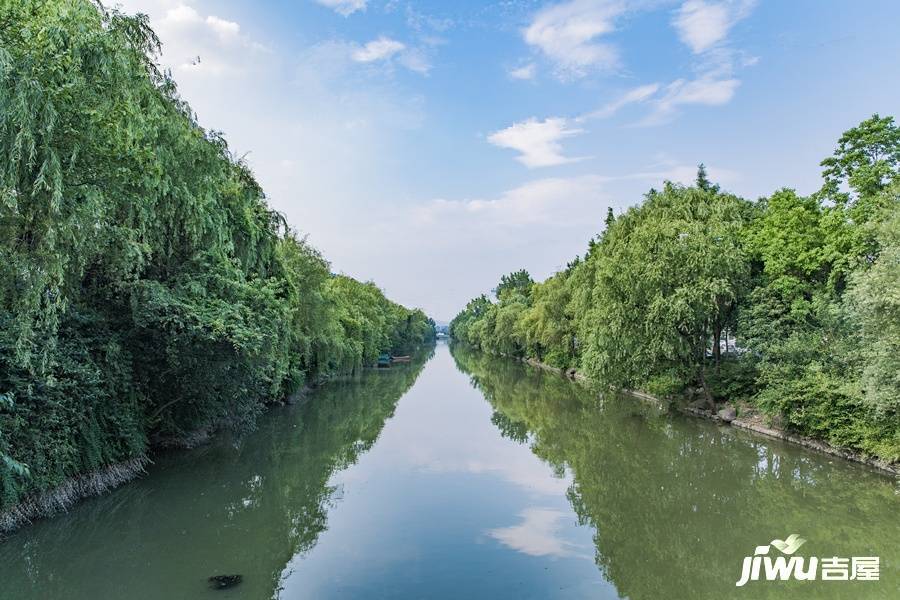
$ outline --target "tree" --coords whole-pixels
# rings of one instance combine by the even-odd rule
[[[534,282],[529,274],[525,269],[522,269],[502,276],[500,282],[493,291],[498,300],[502,300],[505,295],[515,293],[529,298],[531,291],[531,287]]]
[[[596,279],[592,296],[592,307],[585,319],[583,366],[594,378],[625,387],[642,387],[659,377],[674,378],[683,385],[692,381],[699,384],[711,405],[712,397],[706,375],[706,351],[718,346],[724,326],[744,291],[748,272],[741,234],[748,208],[746,203],[733,196],[667,184],[662,192],[650,195],[642,206],[630,209],[605,236],[595,259]]]
[[[532,301],[522,318],[521,329],[528,353],[553,366],[567,368],[576,366],[575,327],[574,319],[570,313],[571,293],[569,277],[574,268],[557,273],[543,282],[534,284],[532,294]]]
[[[875,195],[897,177],[900,170],[900,127],[895,125],[893,117],[884,117],[874,114],[873,116],[847,131],[838,139],[838,146],[832,157],[824,159],[821,164],[825,168],[822,175],[825,180],[822,193],[834,199],[839,199],[847,195],[840,193],[840,188],[844,183],[860,197]]]
[[[711,183],[707,176],[707,171],[704,163],[699,163],[695,183],[695,187],[700,190],[708,192],[719,192],[719,186]]]

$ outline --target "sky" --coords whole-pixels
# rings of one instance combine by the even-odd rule
[[[502,274],[526,267],[535,279],[544,279],[587,250],[588,240],[601,231],[608,206],[619,214],[665,180],[690,183],[700,162],[724,189],[752,200],[787,186],[807,195],[820,187],[820,160],[831,154],[841,133],[874,113],[900,116],[900,35],[900,2],[803,0],[571,0],[567,1],[257,0],[124,0],[122,11],[146,13],[164,46],[159,62],[170,70],[203,127],[224,133],[233,152],[250,163],[272,206],[331,261],[333,271],[376,282],[395,302],[421,308],[440,322],[447,322],[473,297],[491,291]]]

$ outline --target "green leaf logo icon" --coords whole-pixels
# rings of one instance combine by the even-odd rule
[[[771,541],[771,545],[775,547],[784,554],[792,554],[798,550],[806,541],[797,534],[792,534],[784,540],[775,539]]]

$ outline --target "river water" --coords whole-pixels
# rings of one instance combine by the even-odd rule
[[[669,414],[631,397],[604,396],[561,377],[513,362],[439,344],[433,353],[407,365],[367,373],[359,380],[329,384],[312,393],[306,403],[267,411],[255,432],[237,439],[223,435],[206,447],[158,456],[148,475],[107,495],[82,502],[62,516],[33,524],[0,543],[0,598],[68,599],[407,598],[497,599],[594,598],[668,599],[779,598],[900,598],[900,495],[897,481],[858,466],[738,430]],[[879,557],[878,581],[753,581],[736,588],[744,559],[758,546],[796,533],[807,540],[795,557]],[[210,590],[206,578],[218,574],[242,574],[243,583],[226,590]]]

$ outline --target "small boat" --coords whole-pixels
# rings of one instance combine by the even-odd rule
[[[391,361],[395,363],[402,363],[409,362],[411,361],[411,357],[407,355],[405,356],[393,356],[391,357]]]
[[[378,357],[377,363],[377,367],[381,368],[385,368],[390,366],[392,361],[392,357],[387,354],[383,354]]]

